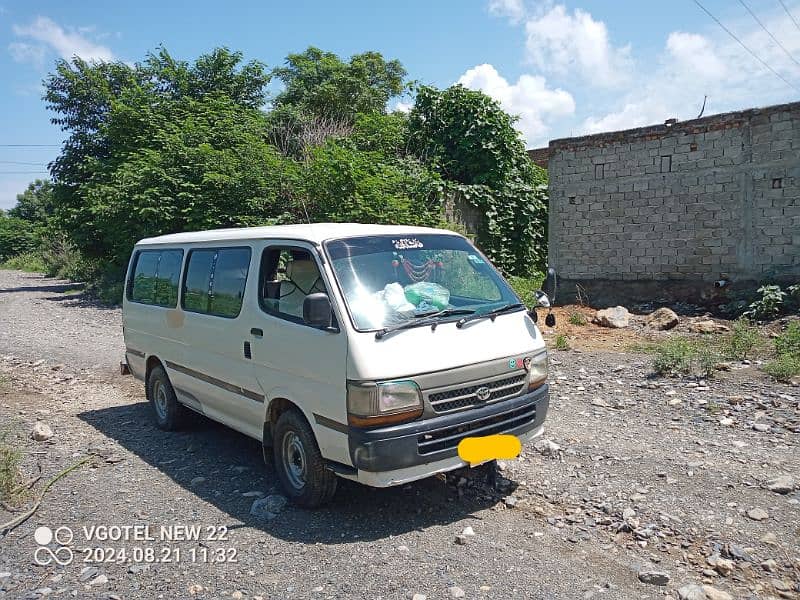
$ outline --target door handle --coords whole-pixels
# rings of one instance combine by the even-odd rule
[[[261,328],[257,328],[253,327],[250,331],[251,335],[258,337],[263,337],[263,331]]]

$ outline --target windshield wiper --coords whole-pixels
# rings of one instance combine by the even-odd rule
[[[454,308],[449,308],[443,310],[415,315],[413,320],[411,320],[378,330],[375,334],[375,338],[379,339],[392,332],[430,324],[435,327],[438,318],[459,315],[470,315],[476,312],[472,309]]]
[[[521,303],[514,303],[502,306],[486,312],[466,316],[458,320],[456,324],[456,328],[461,328],[468,322],[483,318],[490,318],[493,322],[497,315],[507,312],[525,307],[525,305]]]

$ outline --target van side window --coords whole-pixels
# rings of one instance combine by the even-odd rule
[[[155,300],[154,303],[160,306],[176,308],[178,300],[178,294],[180,273],[183,260],[183,250],[169,250],[161,253],[156,276]]]
[[[307,249],[296,247],[271,247],[264,250],[261,263],[259,301],[262,309],[266,312],[297,323],[303,323],[303,302],[307,294],[320,292],[328,293],[314,258]]]
[[[164,307],[173,308],[177,307],[178,293],[178,284],[183,255],[183,250],[146,250],[137,253],[131,280],[128,290],[128,297],[130,301]]]
[[[222,248],[218,249],[202,249],[190,251],[184,282],[183,308],[189,311],[230,318],[237,317],[240,311],[249,268],[251,252],[250,248]]]
[[[226,317],[237,317],[240,311],[249,267],[251,252],[249,248],[219,249],[213,276],[209,313]]]

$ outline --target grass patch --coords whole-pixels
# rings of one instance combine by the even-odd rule
[[[774,344],[776,357],[764,365],[763,370],[771,376],[780,381],[788,381],[794,377],[800,376],[800,321],[792,321],[785,331],[775,339]]]
[[[35,273],[47,273],[47,267],[40,253],[36,251],[31,251],[14,256],[2,263],[2,267],[6,269],[12,269]]]
[[[569,350],[570,346],[568,340],[566,336],[562,334],[558,334],[555,338],[554,345],[557,350]]]
[[[682,337],[672,337],[660,343],[654,343],[649,351],[653,356],[653,368],[656,373],[662,376],[675,375],[698,375],[709,378],[713,376],[722,358],[722,354],[717,349],[705,342]]]
[[[568,322],[573,325],[580,326],[584,326],[588,324],[588,320],[584,314],[576,311],[569,314]]]
[[[738,318],[732,325],[732,330],[729,336],[727,336],[723,343],[723,350],[726,356],[739,360],[744,360],[752,357],[755,352],[763,345],[763,339],[757,328],[750,323],[746,318]]]
[[[766,373],[779,381],[787,382],[795,376],[800,376],[800,355],[782,355],[766,363],[762,368]]]
[[[20,466],[22,459],[22,453],[12,439],[12,434],[8,431],[4,431],[0,433],[0,501],[13,505],[20,501],[24,495],[24,490],[19,489],[21,482],[21,475]]]
[[[800,355],[800,321],[794,321],[790,323],[785,331],[775,339],[775,350],[778,355]]]

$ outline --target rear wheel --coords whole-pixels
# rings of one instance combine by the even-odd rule
[[[337,478],[325,465],[312,430],[303,416],[298,411],[291,409],[281,414],[276,424],[273,437],[273,450],[275,466],[281,483],[289,498],[297,505],[309,508],[318,507],[328,502],[336,492]]]
[[[165,370],[160,366],[156,366],[150,372],[147,379],[147,396],[152,406],[157,426],[164,430],[178,430],[185,424],[188,411],[184,406],[179,403]]]

